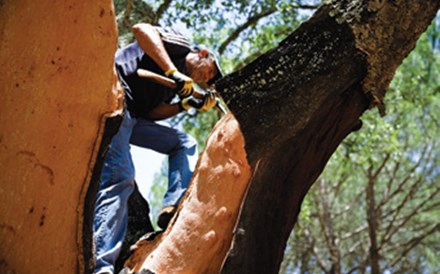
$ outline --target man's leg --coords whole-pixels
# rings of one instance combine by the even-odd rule
[[[99,183],[99,187],[95,204],[94,233],[96,244],[96,264],[95,273],[113,273],[115,262],[119,254],[125,235],[127,224],[127,201],[134,188],[134,168],[130,153],[129,141],[136,119],[132,119],[126,110],[121,126],[117,133],[112,139],[106,155],[103,169]]]
[[[179,202],[188,187],[197,159],[197,144],[193,137],[181,131],[146,120],[138,118],[138,122],[133,130],[131,143],[138,146],[151,149],[155,151],[169,155],[169,177],[168,188],[164,198],[163,207],[176,206]]]

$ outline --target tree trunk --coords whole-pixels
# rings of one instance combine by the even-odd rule
[[[299,213],[302,200],[310,187],[322,171],[329,158],[344,138],[362,125],[359,118],[368,107],[377,106],[384,115],[383,98],[396,69],[415,45],[416,40],[427,27],[437,11],[439,4],[436,0],[402,1],[365,1],[334,1],[320,8],[313,17],[272,50],[241,70],[224,78],[217,83],[217,89],[227,101],[239,124],[245,141],[247,158],[253,173],[250,185],[234,235],[233,247],[222,268],[221,273],[277,273],[282,259],[286,242]],[[155,258],[166,255],[157,251],[166,239],[162,238],[137,255],[154,254]],[[162,272],[146,259],[140,269]],[[173,251],[186,254],[185,247],[177,245]],[[175,265],[172,261],[164,262],[176,274]],[[193,177],[192,184],[200,185],[200,181]],[[202,273],[217,273],[212,268],[210,272],[205,269]],[[207,257],[204,263],[209,264],[213,258]],[[211,149],[208,144],[205,153]],[[175,222],[179,222],[180,215]]]
[[[439,7],[439,0],[389,1],[346,1],[333,1],[333,2],[320,8],[313,17],[275,48],[242,70],[226,77],[218,83],[218,89],[226,100],[239,121],[245,140],[249,163],[254,171],[252,182],[239,219],[238,229],[245,232],[235,235],[233,246],[221,273],[277,273],[288,237],[297,218],[303,198],[324,167],[328,159],[346,135],[359,127],[359,117],[373,102],[383,114],[382,100],[397,67],[414,47],[418,38],[434,17]]]
[[[0,120],[0,165],[1,169],[0,196],[0,273],[71,273],[82,272],[93,263],[92,234],[92,224],[95,182],[99,176],[100,164],[110,137],[118,127],[118,116],[122,107],[121,92],[117,87],[113,58],[117,44],[117,33],[112,2],[107,0],[89,1],[66,0],[60,1],[2,0],[0,4],[0,97],[2,101]]]

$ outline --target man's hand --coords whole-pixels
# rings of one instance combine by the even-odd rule
[[[189,77],[181,73],[176,69],[174,68],[175,69],[171,69],[166,72],[165,73],[166,76],[175,81],[176,85],[176,89],[175,89],[180,98],[185,98],[191,96],[193,92],[194,87],[193,86],[193,80]]]
[[[190,108],[194,108],[198,109],[199,108],[203,105],[203,101],[202,99],[198,99],[191,96],[192,97],[187,97],[182,99],[179,104],[180,111],[186,111],[190,109]]]
[[[180,105],[181,110],[187,110],[191,108],[194,108],[201,112],[203,112],[207,111],[215,106],[217,102],[216,99],[215,92],[213,91],[208,91],[203,98],[200,98],[188,97],[181,100]]]
[[[213,91],[207,91],[206,94],[203,99],[203,104],[198,110],[203,112],[209,110],[215,106],[217,102],[216,99],[215,92]]]

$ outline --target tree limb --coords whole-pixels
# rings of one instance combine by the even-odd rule
[[[407,174],[400,183],[394,191],[387,197],[383,196],[381,203],[377,206],[380,207],[381,207],[388,202],[396,195],[401,192],[403,188],[406,184],[413,176],[413,175],[417,168],[421,165],[423,156],[422,158],[421,156],[419,159],[407,173]],[[426,148],[425,146],[423,154],[426,152]]]
[[[421,235],[415,238],[414,238],[407,242],[402,244],[403,247],[405,247],[401,253],[399,257],[395,258],[392,262],[387,265],[386,268],[391,268],[395,266],[400,260],[406,256],[408,252],[421,242],[424,239],[428,236],[436,232],[440,229],[440,224],[436,224],[432,229]]]
[[[170,5],[172,1],[173,0],[164,0],[164,2],[160,5],[155,14],[154,23],[158,24],[158,21],[166,10],[167,10]]]
[[[270,9],[255,15],[251,17],[243,24],[234,30],[228,37],[224,42],[222,42],[218,50],[219,54],[222,55],[228,45],[233,41],[238,38],[238,37],[244,30],[253,25],[260,20],[260,19],[270,15],[276,12],[276,8],[273,7]]]
[[[124,9],[123,17],[122,21],[125,27],[127,28],[131,28],[130,17],[132,11],[133,5],[132,0],[126,0],[125,11]]]
[[[368,225],[363,225],[365,226],[361,226],[356,229],[355,230],[345,234],[346,235],[343,235],[339,238],[341,241],[346,240],[350,238],[363,232],[368,229]]]
[[[404,220],[398,223],[400,224],[397,226],[393,224],[396,222],[397,216],[406,203],[410,198],[413,194],[413,193],[418,186],[423,180],[419,179],[416,183],[414,183],[410,191],[405,197],[401,204],[398,206],[392,219],[389,224],[386,232],[384,236],[380,245],[382,247],[385,243],[389,241],[393,234],[394,234],[406,223],[419,212],[420,209],[434,197],[440,192],[440,188],[438,188],[428,197],[408,214],[404,217],[399,219],[399,221]]]
[[[322,258],[319,253],[319,251],[315,244],[316,243],[316,239],[312,236],[309,230],[305,228],[304,231],[305,236],[309,239],[309,243],[310,243],[312,248],[311,249],[312,253],[315,255],[316,259],[317,262],[320,268],[326,273],[328,272],[328,269],[325,262]]]
[[[369,176],[367,185],[366,190],[366,199],[367,209],[366,216],[367,214],[368,231],[370,243],[369,252],[369,258],[371,269],[371,273],[376,274],[380,274],[380,267],[379,263],[380,257],[377,239],[378,221],[379,223],[375,203],[375,190],[374,188],[375,180],[385,164],[389,156],[389,153],[380,167],[376,171],[374,174],[371,174],[371,169],[369,172]]]
[[[277,12],[278,9],[274,6],[273,7],[249,17],[247,21],[243,24],[237,28],[230,34],[226,40],[222,42],[218,50],[219,54],[223,54],[223,53],[228,45],[235,40],[236,40],[241,33],[248,28],[256,24],[259,20],[263,18],[271,15],[276,12]],[[291,5],[293,8],[304,9],[317,9],[319,5],[304,5],[296,3],[295,3]]]

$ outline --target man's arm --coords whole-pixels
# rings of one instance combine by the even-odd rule
[[[166,50],[160,35],[159,31],[153,26],[149,24],[143,23],[135,24],[132,29],[135,37],[143,51],[165,72],[176,68],[174,64],[170,58]]]
[[[177,86],[175,90],[178,95],[182,98],[189,97],[193,92],[193,80],[189,77],[179,72],[167,52],[159,30],[155,27],[149,24],[143,23],[139,23],[132,28],[136,39],[144,52],[162,69],[166,76],[172,79],[176,82]]]
[[[148,118],[154,120],[160,120],[169,118],[175,115],[184,110],[186,111],[190,109],[190,108],[194,108],[200,112],[204,112],[209,110],[214,107],[217,103],[216,97],[214,92],[208,92],[204,94],[203,98],[199,98],[189,97],[182,99],[179,103],[171,104],[162,103],[158,106],[148,113]]]
[[[162,103],[156,107],[148,113],[148,118],[152,120],[161,120],[169,118],[178,114],[181,110],[178,103],[170,104]]]

